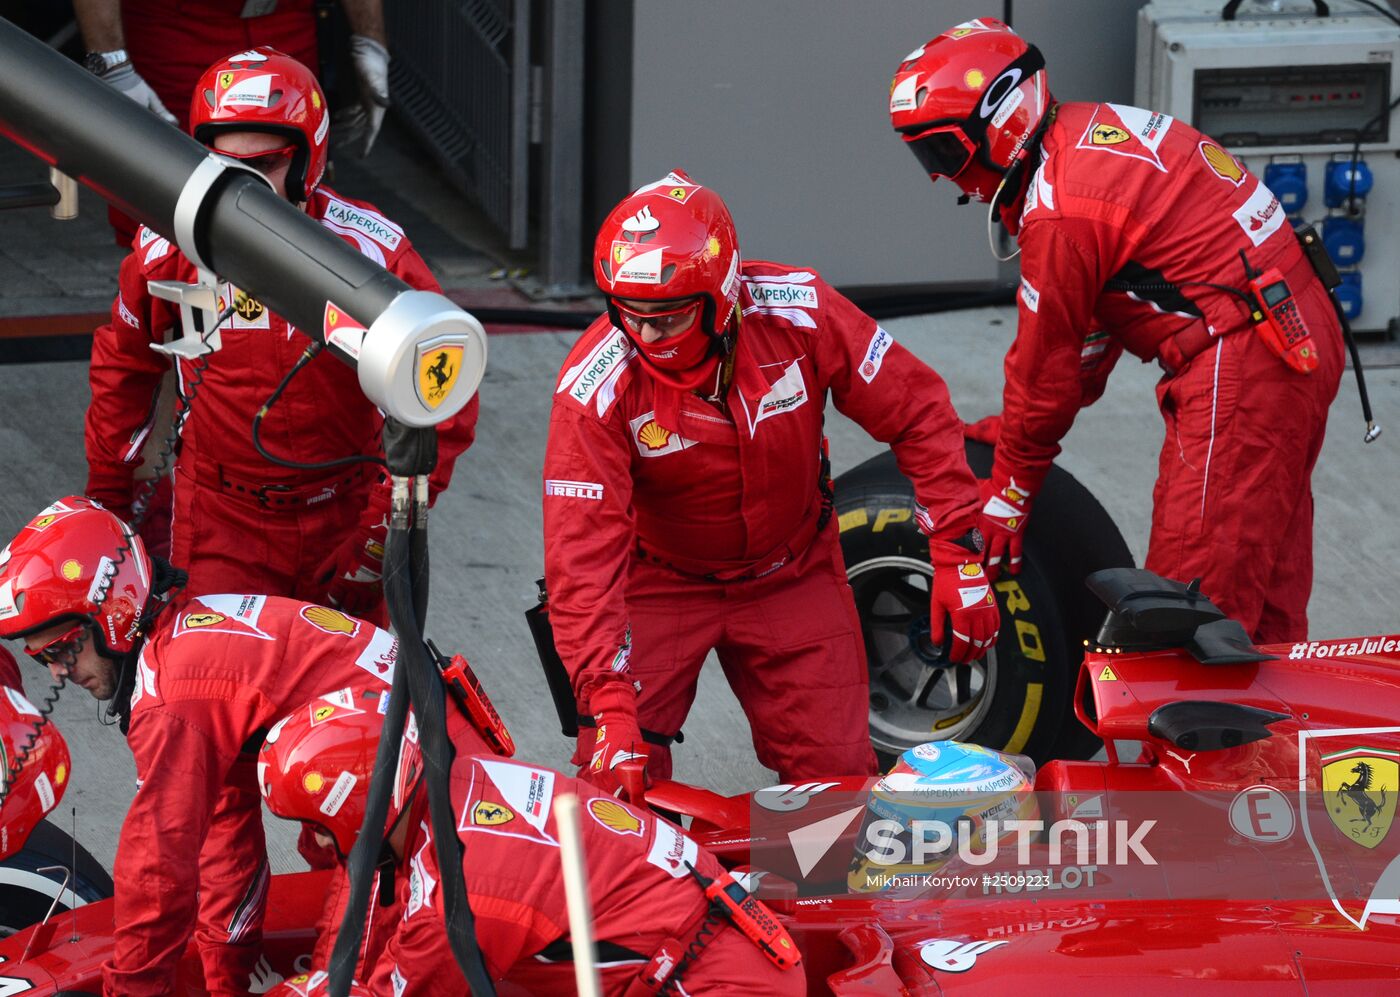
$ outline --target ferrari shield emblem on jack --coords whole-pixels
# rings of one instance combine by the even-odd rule
[[[439,343],[423,343],[417,349],[417,388],[420,399],[430,409],[436,409],[449,395],[460,371],[464,347],[459,343]]]

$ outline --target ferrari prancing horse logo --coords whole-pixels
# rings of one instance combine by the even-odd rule
[[[1094,127],[1091,136],[1091,143],[1098,146],[1115,145],[1128,141],[1131,136],[1124,130],[1112,125],[1100,124]]]
[[[1322,756],[1322,787],[1329,816],[1334,824],[1351,840],[1367,848],[1375,848],[1386,838],[1394,818],[1400,781],[1400,752],[1376,748],[1357,747]]]
[[[504,805],[481,801],[475,806],[472,816],[472,823],[479,826],[497,826],[508,822],[514,819],[515,815],[513,811]]]
[[[445,343],[439,345],[419,348],[418,361],[418,392],[421,399],[428,408],[435,409],[448,397],[459,375],[464,348],[461,344]]]

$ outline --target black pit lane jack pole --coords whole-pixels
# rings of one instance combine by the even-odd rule
[[[354,971],[365,923],[370,887],[383,845],[386,817],[408,710],[411,704],[418,728],[434,845],[441,875],[444,921],[453,953],[475,996],[496,993],[475,940],[473,917],[468,903],[449,779],[454,752],[446,733],[445,689],[436,665],[429,658],[423,639],[429,590],[429,549],[427,537],[428,477],[437,460],[437,435],[431,428],[412,428],[387,418],[382,439],[392,485],[392,500],[383,571],[384,596],[398,643],[398,657],[363,823],[349,858],[350,897],[329,965],[332,997],[346,997]]]

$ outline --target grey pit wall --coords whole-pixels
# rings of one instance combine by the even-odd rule
[[[932,185],[888,125],[888,84],[902,56],[948,27],[976,16],[1004,16],[1001,0],[871,0],[862,3],[831,0],[650,0],[634,4],[629,178],[623,188],[637,186],[679,166],[723,195],[735,216],[744,255],[815,267],[831,282],[846,285],[959,284],[995,282],[999,271],[987,247],[985,206],[957,206],[952,183]],[[1052,90],[1059,99],[1131,101],[1136,11],[1142,0],[1018,0],[1013,7],[1013,26],[1042,49],[1047,59]]]

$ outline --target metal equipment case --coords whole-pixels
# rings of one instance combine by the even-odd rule
[[[1333,0],[1331,17],[1271,10],[1275,4],[1245,3],[1235,21],[1222,19],[1223,0],[1155,0],[1138,11],[1135,103],[1183,119],[1224,145],[1273,191],[1295,225],[1315,223],[1344,277],[1338,295],[1356,331],[1395,333],[1400,322],[1400,119],[1395,104],[1400,95],[1400,25],[1350,0]]]

